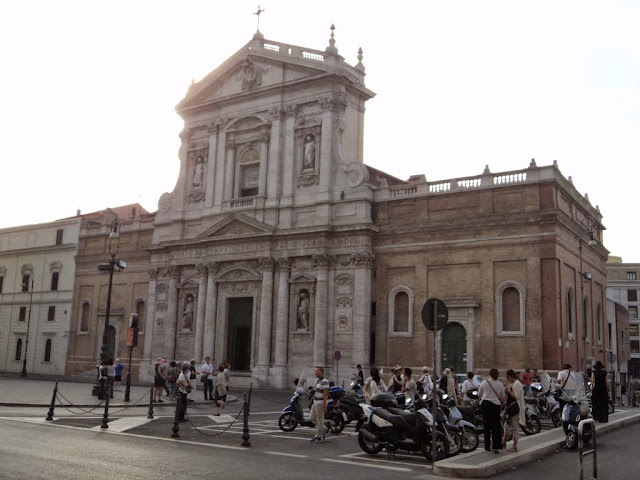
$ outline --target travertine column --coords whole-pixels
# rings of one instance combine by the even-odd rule
[[[258,351],[258,362],[257,369],[253,369],[255,374],[264,381],[267,376],[269,368],[271,356],[272,319],[273,287],[273,268],[275,263],[272,258],[262,259],[261,265],[263,274],[262,279],[261,293],[260,314],[259,340]]]
[[[165,349],[163,356],[167,358],[170,361],[174,359],[175,355],[177,321],[178,301],[178,284],[180,273],[179,267],[173,266],[169,268],[170,279],[169,286],[169,297],[168,314],[165,320]]]
[[[275,366],[284,366],[287,364],[289,323],[289,285],[288,281],[289,279],[290,263],[288,259],[283,258],[278,260],[277,267],[279,274],[277,294],[276,334],[275,337]]]
[[[215,282],[215,276],[218,272],[219,264],[212,262],[207,265],[208,274],[207,285],[206,307],[204,320],[203,345],[203,349],[201,353],[201,358],[196,357],[196,362],[203,362],[206,356],[214,357],[214,341],[217,305],[217,286]]]
[[[226,153],[225,178],[224,182],[225,190],[225,194],[224,199],[227,200],[232,199],[236,195],[235,188],[235,176],[234,174],[236,145],[232,143],[228,142],[226,146]]]
[[[297,106],[290,105],[284,108],[283,115],[285,119],[284,126],[284,137],[285,141],[283,158],[284,160],[281,176],[283,182],[282,189],[282,193],[281,206],[290,206],[293,192],[294,179],[296,170],[295,161],[295,121]]]
[[[267,174],[268,158],[269,142],[269,138],[266,134],[261,136],[259,145],[260,155],[260,178],[258,190],[258,195],[265,195],[267,186]]]
[[[194,352],[194,359],[198,359],[198,362],[202,357],[203,341],[205,318],[205,313],[207,294],[207,269],[205,265],[199,264],[197,268],[199,275],[198,298],[197,305],[196,326]]]
[[[144,329],[143,331],[144,335],[144,358],[150,362],[153,360],[152,341],[155,323],[155,305],[157,282],[158,268],[150,268],[148,271],[149,277],[149,281]]]
[[[325,366],[327,355],[327,327],[328,288],[327,284],[328,274],[328,269],[330,262],[330,258],[325,255],[314,257],[317,278],[315,302],[314,323],[314,339],[313,362],[313,366]]]
[[[371,297],[372,279],[373,255],[367,254],[357,254],[353,256],[353,262],[355,267],[354,274],[354,302],[352,332],[352,363],[364,365],[369,364],[371,309]]]

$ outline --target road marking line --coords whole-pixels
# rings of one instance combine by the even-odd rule
[[[352,465],[357,466],[362,466],[371,468],[375,468],[395,471],[404,472],[411,472],[412,470],[408,468],[387,466],[385,465],[375,465],[366,463],[362,463],[344,460],[332,459],[322,459],[322,461]]]
[[[265,453],[273,455],[284,456],[298,458],[308,458],[308,455],[305,455],[293,454],[281,452],[266,451],[261,453]]]
[[[109,421],[108,424],[110,430],[117,432],[121,432],[141,426],[153,421],[152,419],[148,419],[145,417],[140,416],[138,417],[124,417]],[[91,430],[97,430],[101,429],[101,426],[97,426],[89,428]]]
[[[223,414],[225,415],[220,415],[216,416],[212,415],[207,415],[207,417],[216,423],[231,423],[235,421],[235,417],[234,417],[230,415]]]
[[[389,463],[393,464],[399,459],[403,461],[412,461],[419,465],[424,464],[425,459],[422,455],[416,454],[417,455],[397,453],[395,454],[396,460],[381,458],[377,458],[371,455],[367,454],[363,452],[354,452],[356,453],[346,454],[340,455],[340,457],[348,458],[361,459],[366,457],[368,461],[384,463]]]

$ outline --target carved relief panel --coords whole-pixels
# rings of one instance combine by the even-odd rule
[[[319,183],[319,169],[321,138],[321,124],[296,128],[296,153],[298,174],[297,183],[297,187],[313,185]]]
[[[178,314],[177,328],[179,332],[187,333],[195,331],[195,322],[197,311],[197,299],[198,291],[197,286],[191,283],[188,283],[180,287],[179,297]]]
[[[352,322],[354,295],[354,276],[349,274],[339,274],[335,280],[335,305],[336,309],[335,314],[336,321],[335,330],[336,334],[345,333],[350,333],[352,330]]]
[[[203,200],[205,196],[205,188],[206,170],[208,155],[208,147],[195,150],[190,150],[187,154],[187,191],[189,191],[188,200],[190,202],[198,202]]]

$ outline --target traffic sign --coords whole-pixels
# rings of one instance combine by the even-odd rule
[[[448,321],[448,309],[443,301],[435,298],[432,298],[427,300],[423,306],[421,315],[422,317],[423,323],[428,330],[435,331],[442,330],[446,325]]]
[[[337,362],[338,361],[341,359],[341,352],[338,350],[336,350],[334,354],[334,358]]]

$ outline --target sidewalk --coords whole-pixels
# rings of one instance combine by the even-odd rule
[[[0,376],[0,406],[9,407],[49,407],[56,382],[58,386],[58,399],[55,404],[59,406],[62,397],[64,404],[71,404],[81,407],[93,407],[101,402],[97,397],[92,395],[93,383],[83,383],[58,380],[32,378],[10,377]],[[110,405],[117,406],[131,406],[148,407],[151,385],[146,386],[140,385],[132,385],[130,389],[130,402],[124,402],[125,390],[125,385],[123,384],[120,391],[114,391],[114,398],[110,400]],[[154,408],[158,407],[175,405],[175,403],[165,401],[165,403],[154,403]],[[202,390],[196,392],[196,402],[204,401],[202,397]],[[238,398],[228,394],[227,403],[235,402]]]
[[[435,464],[434,473],[441,476],[461,478],[485,478],[509,470],[518,466],[538,460],[553,453],[563,446],[565,441],[565,436],[561,427],[530,436],[526,436],[521,433],[517,452],[509,453],[503,449],[499,455],[485,451],[482,442],[475,451],[468,454],[463,454],[440,461]],[[602,434],[633,423],[640,422],[640,409],[617,409],[615,413],[609,416],[609,422],[603,424],[596,422],[595,425],[598,443],[602,441]]]

